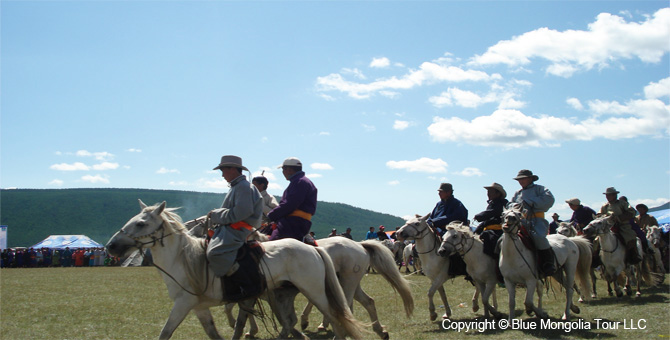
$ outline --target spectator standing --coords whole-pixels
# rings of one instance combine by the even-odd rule
[[[385,227],[382,225],[380,225],[377,234],[377,239],[381,241],[389,239],[389,237],[386,233],[385,231]]]
[[[351,233],[351,228],[347,228],[345,232],[340,235],[341,236],[345,237],[349,239],[353,240]]]
[[[374,227],[370,227],[368,233],[367,231],[365,240],[377,239],[377,234],[374,229]]]

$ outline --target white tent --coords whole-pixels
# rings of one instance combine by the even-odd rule
[[[73,248],[100,248],[104,246],[84,235],[51,235],[42,241],[32,246],[32,248],[46,248],[65,249],[66,247]]]

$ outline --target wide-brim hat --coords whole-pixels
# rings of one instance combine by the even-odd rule
[[[240,157],[232,155],[225,155],[221,157],[221,159],[220,164],[212,170],[217,170],[222,168],[225,167],[233,167],[240,168],[244,170],[249,171],[247,168],[242,165],[242,160]]]
[[[515,178],[512,179],[517,180],[525,178],[532,178],[533,181],[537,181],[539,178],[538,176],[533,174],[532,171],[525,169],[521,170],[520,170]]]
[[[572,198],[565,201],[565,202],[571,205],[575,205],[577,206],[581,205],[581,201],[577,198]]]
[[[506,193],[506,192],[501,184],[494,182],[492,185],[488,186],[484,186],[484,188],[489,189],[494,189],[502,193],[502,197],[505,198],[507,194]]]
[[[618,194],[621,192],[617,191],[614,187],[608,187],[604,193],[602,194]]]

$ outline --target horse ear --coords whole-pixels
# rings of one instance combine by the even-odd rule
[[[140,199],[138,199],[140,207],[142,211],[146,208],[147,208],[147,205]]]
[[[164,201],[154,210],[153,214],[157,216],[159,215],[165,210],[166,206],[166,201]]]
[[[422,221],[425,221],[429,218],[430,214],[428,214],[422,217],[421,218]],[[418,215],[417,216],[418,218]]]

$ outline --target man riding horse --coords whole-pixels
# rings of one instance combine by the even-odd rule
[[[554,262],[555,256],[546,237],[549,229],[548,222],[544,218],[545,212],[549,210],[555,201],[553,194],[543,186],[534,183],[540,178],[529,170],[523,169],[518,172],[518,175],[514,179],[518,181],[522,188],[515,193],[511,201],[522,204],[527,211],[527,218],[530,222],[530,230],[528,230],[534,244],[538,251],[540,263],[540,269],[545,276],[550,276],[554,274],[556,270]]]
[[[631,264],[638,264],[642,259],[637,250],[637,236],[630,223],[637,213],[629,204],[626,200],[617,198],[620,192],[613,187],[608,187],[604,193],[608,202],[601,207],[600,213],[612,216],[614,219],[614,228],[618,229],[618,234],[623,238],[626,249],[626,260]]]
[[[215,231],[208,246],[206,254],[209,266],[215,274],[222,281],[224,300],[231,302],[243,300],[259,295],[263,289],[259,275],[252,273],[256,269],[240,265],[236,260],[238,251],[246,241],[248,235],[255,229],[260,227],[263,210],[263,201],[261,195],[255,186],[249,183],[241,170],[250,171],[242,165],[242,160],[239,156],[227,155],[222,157],[220,164],[212,170],[221,170],[222,176],[230,184],[230,189],[226,195],[221,208],[212,210],[207,215],[215,227]]]

